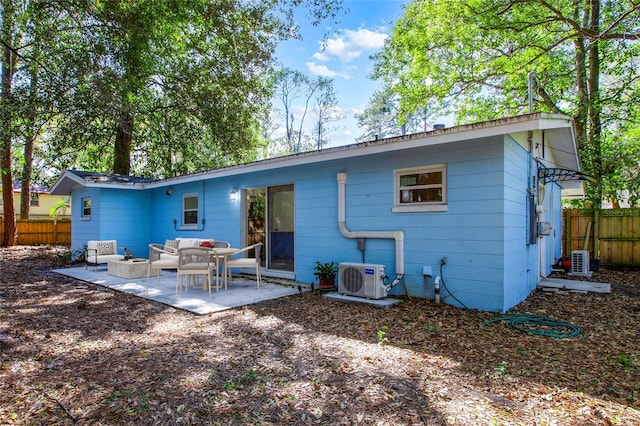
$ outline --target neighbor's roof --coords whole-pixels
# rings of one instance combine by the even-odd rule
[[[31,187],[31,192],[33,193],[44,194],[48,194],[50,189],[46,186],[41,184],[33,183],[29,186]],[[13,191],[16,192],[21,192],[22,186],[22,182],[18,180],[14,180],[13,183]],[[0,191],[2,190],[2,186],[0,182]]]
[[[541,113],[530,114],[412,134],[301,153],[231,166],[204,172],[166,179],[157,179],[109,174],[68,170],[55,182],[51,189],[52,194],[68,194],[75,186],[98,187],[116,187],[136,189],[154,188],[168,186],[173,184],[184,183],[261,171],[381,153],[386,153],[412,148],[440,145],[482,138],[540,130],[545,132],[545,142],[547,149],[551,150],[554,161],[554,167],[580,171],[580,166],[572,119],[564,115]]]

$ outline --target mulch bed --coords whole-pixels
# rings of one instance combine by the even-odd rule
[[[327,300],[318,291],[202,317],[49,272],[64,263],[68,253],[64,247],[15,247],[0,249],[0,424],[41,425],[101,424],[172,425],[191,424],[266,425],[299,424],[346,425],[639,425],[640,417],[640,271],[603,268],[592,280],[612,283],[612,294],[548,293],[537,291],[510,312],[534,314],[573,324],[584,333],[577,337],[558,339],[512,330],[500,322],[482,325],[499,314],[466,310],[428,300],[404,298],[399,305],[386,309]]]

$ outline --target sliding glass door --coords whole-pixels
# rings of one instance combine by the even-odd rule
[[[263,188],[244,189],[244,210],[246,219],[245,232],[247,245],[263,241],[264,247],[262,256],[263,260],[262,265],[267,267],[267,269],[294,272],[294,189],[294,185],[282,185]]]
[[[265,266],[266,253],[266,234],[265,230],[266,218],[266,197],[264,188],[243,189],[243,205],[245,220],[245,225],[243,231],[244,245],[252,245],[261,242],[263,243],[263,248],[261,251],[261,266]]]
[[[276,270],[289,271],[293,272],[294,268],[294,190],[293,185],[283,185],[281,186],[268,187],[267,191],[268,197],[267,207],[268,227],[268,234],[267,238],[269,247],[268,252],[268,268]]]

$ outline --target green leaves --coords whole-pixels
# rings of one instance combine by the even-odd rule
[[[64,4],[38,1],[28,2],[30,9],[16,14],[16,21],[23,25],[23,43],[14,43],[21,48],[14,88],[16,96],[3,104],[18,118],[11,134],[20,138],[28,125],[38,129],[36,145],[37,162],[47,169],[47,175],[54,175],[71,166],[113,172],[117,159],[130,163],[132,173],[164,177],[255,159],[264,142],[259,133],[261,120],[270,104],[271,90],[268,76],[273,65],[273,56],[278,40],[297,36],[292,18],[294,7],[308,7],[315,20],[335,19],[341,11],[340,1],[261,0],[256,2],[232,0],[101,0]],[[38,83],[28,74],[34,63],[39,70]],[[40,51],[38,59],[30,52],[37,38]],[[32,86],[38,96],[34,101],[25,102]],[[121,169],[129,172],[128,164],[123,164]],[[18,3],[6,0],[8,7]]]
[[[419,0],[407,7],[404,17],[398,21],[382,52],[377,55],[373,77],[383,81],[387,89],[399,97],[398,118],[400,124],[406,123],[412,114],[432,103],[438,107],[433,113],[454,114],[458,124],[528,113],[528,74],[535,72],[534,111],[570,114],[575,118],[577,136],[586,173],[598,178],[597,184],[591,188],[591,199],[600,201],[604,182],[608,178],[603,140],[620,137],[619,131],[630,129],[629,123],[638,121],[638,111],[632,99],[637,100],[636,80],[640,77],[637,60],[640,47],[637,42],[639,34],[636,6],[630,1],[605,1],[581,3],[565,1],[551,3],[538,0],[474,0],[463,2],[445,2],[433,0]]]

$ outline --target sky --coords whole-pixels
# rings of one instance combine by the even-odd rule
[[[304,12],[295,16],[304,40],[290,40],[280,44],[276,52],[277,57],[283,66],[300,71],[312,78],[319,76],[333,78],[340,113],[346,117],[342,120],[329,123],[330,127],[337,128],[328,135],[330,142],[328,146],[339,146],[353,143],[362,133],[353,114],[363,112],[375,90],[381,88],[381,82],[373,81],[369,79],[373,64],[369,57],[382,49],[385,40],[392,32],[394,22],[403,15],[405,5],[409,4],[409,0],[344,0],[343,5],[347,12],[341,18],[339,24],[331,26],[326,24],[315,27],[304,16]],[[283,123],[273,136],[283,136],[285,129]],[[313,120],[308,116],[304,121],[309,123]]]

